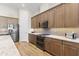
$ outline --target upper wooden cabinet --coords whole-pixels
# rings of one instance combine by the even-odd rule
[[[6,24],[8,23],[8,19],[5,17],[0,17],[0,25],[3,24],[7,25]]]
[[[56,7],[54,10],[54,18],[55,16],[54,20],[54,24],[55,22],[54,27],[59,28],[64,27],[64,21],[65,17],[64,19],[65,15],[64,10],[64,5],[63,5]]]
[[[32,17],[31,20],[31,27],[34,28],[39,28],[39,16],[34,16],[36,17]]]
[[[40,28],[42,28],[42,24],[46,21],[48,21],[48,15],[49,11],[45,12],[44,12],[40,14]]]
[[[77,3],[68,3],[70,4],[66,3],[68,4],[65,3],[63,4],[61,4],[44,12],[33,17],[32,18],[32,28],[42,28],[42,23],[46,21],[48,21],[48,27],[51,28],[61,28],[66,27],[67,28],[72,27],[70,28],[75,27],[79,27],[79,4]],[[34,19],[35,19],[35,20],[34,21]]]
[[[18,24],[18,19],[14,18],[8,18],[8,24]]]
[[[36,28],[36,17],[32,17],[34,18],[31,18],[31,26],[32,28]]]
[[[0,17],[0,28],[7,28],[8,24],[18,24],[18,18],[7,17],[1,16]]]
[[[65,27],[79,27],[79,4],[75,3],[71,3],[67,4],[64,4],[65,12],[65,20],[64,18],[65,23]]]
[[[39,14],[36,18],[36,28],[40,28],[40,16]]]
[[[48,15],[48,28],[54,28],[54,22],[55,20],[54,9],[50,9],[52,10],[49,10]]]

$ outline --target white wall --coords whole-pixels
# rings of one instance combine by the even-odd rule
[[[40,6],[39,9],[33,10],[31,10],[31,16],[34,16],[40,13]]]
[[[45,11],[51,8],[60,4],[62,3],[43,3],[40,7],[40,13]]]
[[[1,5],[0,3],[0,16],[4,16],[11,17],[18,18],[18,11],[15,9],[5,5]]]
[[[28,34],[30,31],[31,26],[30,28],[31,25],[30,22],[31,24],[30,17],[30,12],[27,10],[20,9],[19,12],[19,24],[20,30],[19,28],[20,32],[20,41],[27,41],[28,43]]]

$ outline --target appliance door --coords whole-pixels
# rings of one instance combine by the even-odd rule
[[[48,21],[46,21],[42,23],[42,28],[48,28]]]
[[[12,31],[11,36],[14,42],[18,42],[19,40],[19,35],[18,31]]]
[[[43,50],[44,50],[44,37],[38,36],[37,37],[37,47]]]

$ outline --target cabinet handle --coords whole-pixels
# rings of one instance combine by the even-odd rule
[[[40,28],[40,24],[39,22],[39,26]]]

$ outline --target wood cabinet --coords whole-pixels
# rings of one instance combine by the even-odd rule
[[[76,43],[67,41],[63,41],[63,55],[68,56],[79,56],[79,43]]]
[[[79,56],[79,43],[78,45],[77,52],[77,56]]]
[[[77,56],[77,49],[76,45],[72,42],[64,41],[63,44],[63,55],[66,56]]]
[[[51,46],[50,42],[51,44],[51,39],[47,38],[46,37],[44,43],[45,41],[45,50],[50,53],[51,53]]]
[[[44,43],[44,47],[45,51],[46,51],[53,55],[58,56],[79,56],[79,43],[72,42],[59,39],[53,38],[45,37]],[[31,34],[29,34],[29,42],[35,45],[36,45],[37,35]]]
[[[40,14],[40,28],[42,28],[42,24],[47,21],[48,21],[48,12],[50,11],[47,11]]]
[[[65,18],[64,14],[65,16],[64,11],[65,13],[64,9],[64,5],[60,5],[62,6],[59,6],[55,8],[54,9],[54,18],[55,16],[54,21],[55,19],[54,24],[55,22],[54,27],[57,28],[61,28],[62,27],[63,29],[64,25],[64,18],[65,20],[64,16]]]
[[[29,34],[29,42],[36,45],[36,42],[37,36],[32,34]]]
[[[79,4],[77,3],[65,3],[61,4],[44,12],[41,13],[33,17],[32,18],[32,28],[38,28],[42,28],[42,23],[46,21],[48,21],[48,27],[51,28],[61,28],[65,27],[66,28],[70,28],[71,26],[71,28],[75,27],[79,27]],[[39,16],[41,17],[38,17]],[[39,26],[40,24],[40,27]]]
[[[31,22],[31,26],[32,28],[36,28],[36,20],[37,22],[36,17],[32,17],[34,18],[30,18],[32,19]]]
[[[0,16],[0,24],[18,24],[18,18],[14,18],[8,17]]]
[[[3,24],[5,24],[5,26],[8,22],[6,17],[0,17],[0,25]]]
[[[55,38],[51,39],[51,53],[57,56],[61,56],[62,54],[62,48],[63,48],[62,44],[62,40],[54,39]]]
[[[69,4],[64,4],[65,12],[65,20],[64,18],[65,22],[65,27],[79,27],[79,4],[75,3],[67,3]]]
[[[79,4],[77,3],[68,3],[66,4],[62,4],[58,6],[55,8],[54,7],[55,11],[54,9],[55,13],[54,11],[55,20],[54,18],[55,22],[54,27],[57,28],[61,28],[65,27],[66,28],[70,28],[71,26],[71,28],[75,27],[79,27],[79,15],[78,17],[79,13]]]
[[[34,28],[42,28],[42,24],[46,21],[48,21],[48,11],[43,13],[42,13],[38,15],[31,18],[31,27]]]
[[[0,28],[7,28],[8,24],[18,24],[18,18],[14,18],[8,17],[0,16]]]
[[[46,38],[44,42],[45,42],[45,50],[53,55],[58,56],[79,56],[79,43],[76,43],[62,40],[53,38]]]
[[[40,15],[38,15],[36,16],[31,18],[31,27],[34,28],[40,28],[40,23],[39,25],[40,22],[39,17],[40,19]]]
[[[48,28],[54,28],[54,23],[55,19],[54,15],[55,17],[54,13],[54,9],[52,8],[53,9],[49,10],[48,15]]]
[[[18,24],[18,19],[14,18],[8,18],[8,24]]]
[[[47,38],[46,40],[45,38],[45,50],[47,51],[53,55],[59,56],[62,55],[62,41],[60,40]]]
[[[40,15],[37,15],[36,20],[36,28],[40,28]]]

